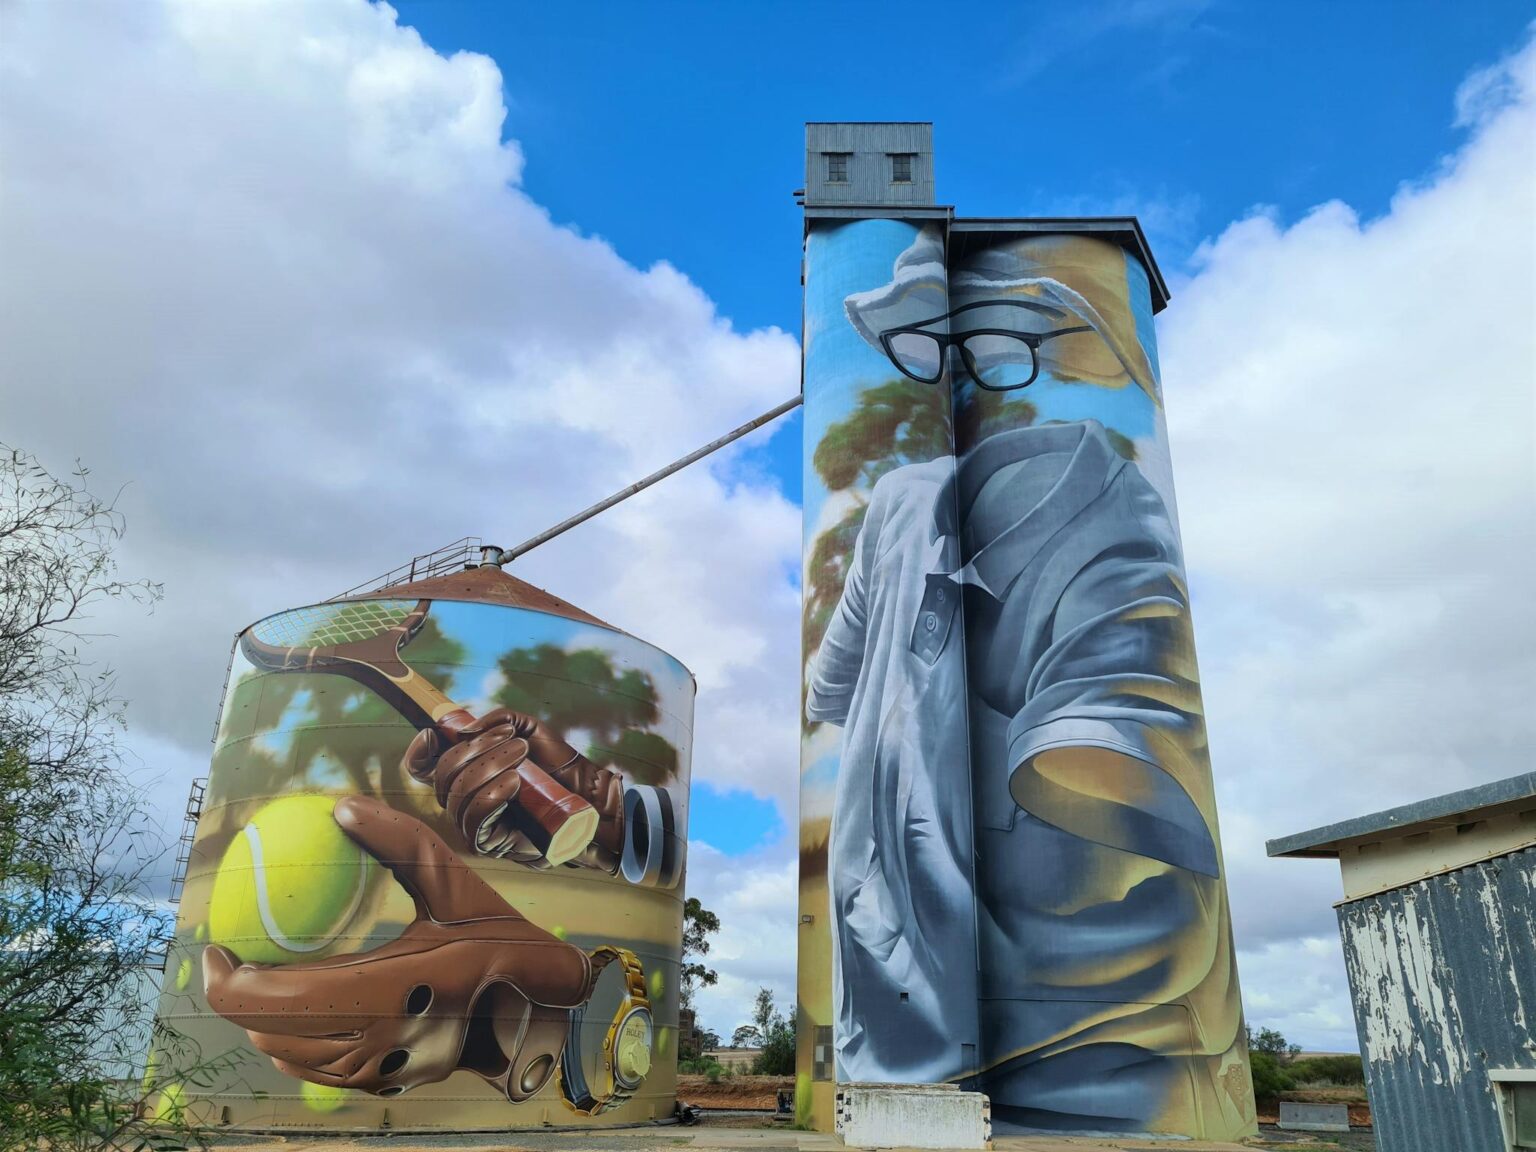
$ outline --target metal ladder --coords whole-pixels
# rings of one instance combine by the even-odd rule
[[[187,799],[182,830],[180,835],[170,888],[170,900],[172,904],[179,903],[185,886],[196,829],[202,812],[208,781],[205,776],[192,780]]]

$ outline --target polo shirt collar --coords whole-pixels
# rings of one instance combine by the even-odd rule
[[[1040,455],[1069,454],[1068,464],[1048,493],[1009,528],[973,555],[959,570],[949,569],[956,583],[977,585],[998,600],[1056,533],[1080,514],[1104,489],[1126,462],[1110,444],[1102,424],[1092,419],[1078,422],[1033,426],[991,435],[960,459],[937,503],[933,539],[961,537],[955,516],[965,517],[987,480],[1000,468]],[[955,555],[959,548],[944,548],[945,559]]]

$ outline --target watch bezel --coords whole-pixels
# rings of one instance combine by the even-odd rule
[[[628,1001],[626,1008],[616,1018],[611,1030],[612,1040],[606,1055],[612,1077],[615,1085],[629,1092],[638,1091],[649,1074],[649,1070],[636,1079],[631,1080],[623,1075],[618,1058],[618,1050],[625,1028],[634,1017],[643,1016],[645,1024],[645,1043],[648,1053],[654,1048],[655,1038],[654,1018],[649,1005]]]

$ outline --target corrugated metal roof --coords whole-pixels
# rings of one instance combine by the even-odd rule
[[[401,583],[344,596],[343,600],[387,599],[411,598],[476,602],[523,608],[596,625],[616,631],[620,630],[549,592],[514,577],[494,566],[480,566],[414,581]]]
[[[1531,807],[1536,800],[1536,773],[1528,773],[1267,841],[1266,850],[1271,857],[1337,857],[1341,847],[1349,843],[1398,837],[1499,814]]]

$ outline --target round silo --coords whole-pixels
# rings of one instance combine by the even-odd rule
[[[151,1067],[161,1107],[180,1106],[215,1126],[324,1130],[493,1129],[624,1124],[669,1117],[674,1109],[688,788],[694,680],[671,656],[494,567],[479,567],[275,614],[239,634],[169,961]]]

